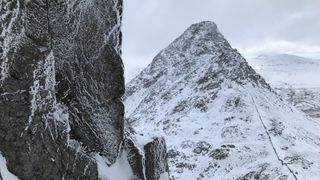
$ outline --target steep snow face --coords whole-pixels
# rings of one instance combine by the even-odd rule
[[[127,91],[125,95],[126,117],[130,123],[141,136],[151,137],[161,133],[166,139],[168,147],[168,157],[170,169],[170,177],[174,179],[312,179],[320,178],[320,136],[318,132],[320,124],[306,117],[300,111],[296,110],[283,101],[257,73],[248,65],[246,61],[237,51],[233,49],[218,30],[216,25],[211,22],[201,22],[190,27],[177,39],[154,58],[153,62],[127,85]]]

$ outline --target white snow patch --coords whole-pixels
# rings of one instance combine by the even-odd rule
[[[127,159],[127,152],[124,151],[122,154],[113,165],[109,166],[107,165],[110,164],[109,160],[106,158],[97,154],[96,157],[98,168],[99,178],[101,178],[103,180],[131,180],[133,176],[133,172],[131,168]]]
[[[2,176],[3,180],[19,180],[19,178],[12,174],[8,169],[6,164],[6,160],[2,155],[0,151],[0,175]]]
[[[141,134],[136,134],[135,137],[135,141],[136,139],[137,143],[140,147],[141,148],[143,149],[144,145],[146,145],[148,143],[153,141],[153,137],[140,135]]]
[[[169,180],[169,176],[168,172],[164,172],[166,173],[162,173],[160,176],[159,180]]]

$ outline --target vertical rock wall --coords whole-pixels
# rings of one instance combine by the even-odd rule
[[[120,55],[121,35],[120,28],[122,9],[122,0],[116,0],[49,0],[2,0],[0,4],[0,72],[0,149],[7,161],[9,170],[22,179],[59,179],[63,178],[72,179],[84,178],[97,179],[98,173],[95,161],[90,156],[95,153],[99,153],[108,158],[111,163],[116,161],[120,144],[123,138],[123,106],[120,98],[124,91],[123,69]]]
[[[123,66],[121,59],[121,32],[122,0],[2,0],[0,4],[0,108],[0,150],[6,159],[8,168],[11,172],[21,179],[98,179],[99,175],[95,155],[99,154],[108,160],[107,164],[111,165],[115,163],[121,151],[127,151],[130,164],[136,179],[152,180],[159,179],[159,173],[167,172],[166,151],[164,140],[156,139],[147,145],[144,150],[140,150],[134,141],[124,138],[123,120],[124,108],[121,99],[124,92]]]

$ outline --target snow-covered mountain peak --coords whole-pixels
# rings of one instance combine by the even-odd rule
[[[189,56],[191,55],[195,56],[199,56],[205,54],[215,54],[220,53],[224,50],[230,50],[232,49],[229,43],[225,39],[218,29],[214,22],[206,21],[201,22],[192,25],[179,37],[172,43],[169,46],[166,50],[178,52],[182,52]]]
[[[198,23],[192,24],[189,28],[188,27],[186,31],[193,31],[197,33],[197,32],[204,31],[211,31],[209,32],[215,31],[219,33],[217,25],[214,22],[210,21],[203,21]]]
[[[218,29],[217,25],[213,22],[209,21],[205,21],[197,23],[191,25],[180,37],[181,38],[187,38],[192,39],[195,44],[196,42],[197,41],[201,41],[206,40],[213,41],[211,40],[218,41],[219,39],[215,37],[219,37],[221,41],[222,38],[223,40],[223,37],[219,30]]]
[[[169,46],[164,49],[153,59],[152,63],[135,78],[129,83],[136,85],[127,87],[127,96],[135,92],[136,90],[151,87],[155,87],[161,84],[163,88],[179,80],[192,81],[197,81],[200,86],[212,86],[212,79],[216,83],[221,83],[227,79],[241,84],[245,84],[249,82],[259,86],[269,88],[269,85],[250,67],[246,61],[237,50],[232,48],[228,42],[219,31],[214,22],[204,21],[190,26],[182,35],[172,42]]]
[[[165,137],[168,144],[170,173],[172,179],[303,179],[312,179],[320,176],[318,170],[320,166],[320,138],[318,134],[319,123],[307,119],[302,112],[295,110],[278,96],[262,78],[258,75],[238,52],[232,48],[217,29],[215,25],[209,22],[203,22],[191,26],[179,37],[155,57],[152,63],[135,78],[127,84],[125,97],[126,117],[130,123],[141,136],[150,137],[160,133]]]

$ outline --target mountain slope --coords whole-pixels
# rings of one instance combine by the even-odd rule
[[[315,77],[320,77],[319,67],[320,69],[320,60],[311,59],[287,54],[268,54],[266,55],[260,55],[255,58],[248,59],[249,64],[253,66],[253,68],[267,80],[273,87],[277,87],[282,86],[287,84],[296,88],[309,88],[320,87],[320,80]]]
[[[201,22],[190,27],[178,38],[156,56],[151,64],[128,84],[125,96],[126,117],[129,123],[134,127],[141,138],[150,137],[160,133],[166,137],[169,153],[168,154],[171,178],[176,179],[314,179],[319,178],[320,158],[320,137],[318,131],[320,124],[306,118],[303,113],[292,108],[282,100],[258,74],[248,65],[246,61],[237,51],[231,48],[213,22]]]
[[[318,77],[320,76],[320,60],[306,58],[292,55],[284,54],[270,54],[266,55],[261,55],[255,58],[248,60],[249,64],[270,83],[272,87],[288,101],[311,117],[319,119],[320,117],[320,81]]]

